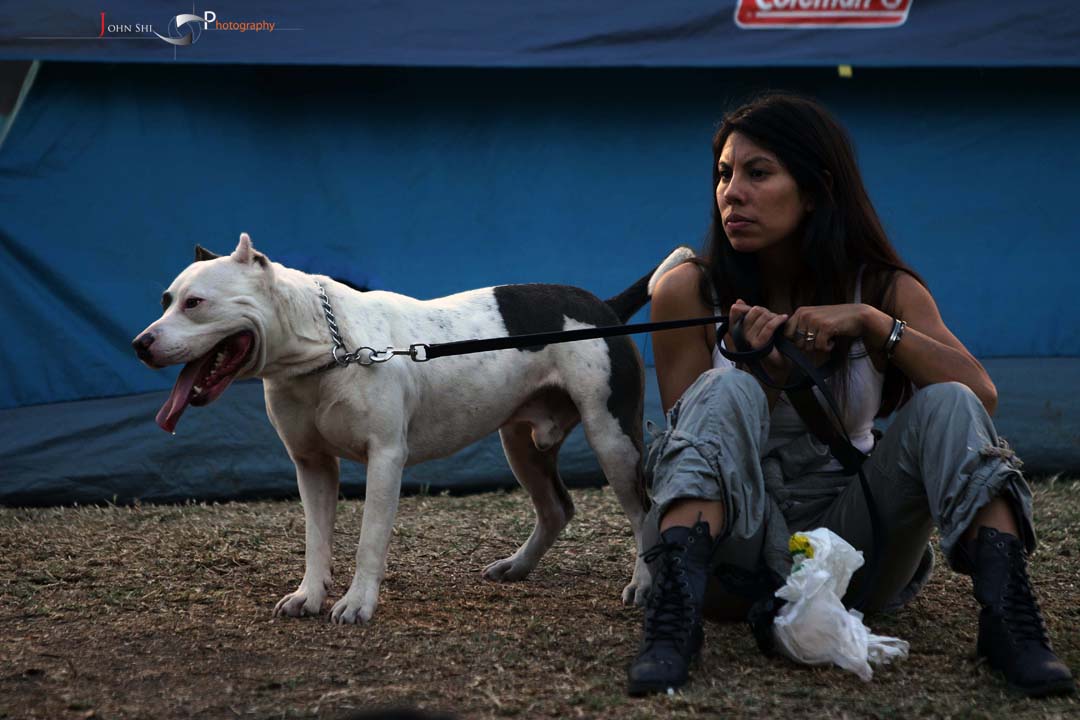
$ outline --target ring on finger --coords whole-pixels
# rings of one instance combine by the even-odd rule
[[[809,343],[813,343],[816,337],[816,333],[813,331],[807,331],[805,334],[805,340]]]

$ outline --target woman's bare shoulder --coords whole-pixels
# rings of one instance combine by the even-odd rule
[[[710,310],[703,300],[701,285],[705,278],[702,268],[694,263],[688,262],[677,266],[662,276],[653,293],[652,302],[654,310],[670,310],[677,316],[686,317],[685,310],[697,311]]]
[[[873,295],[882,299],[879,308],[893,315],[903,315],[904,309],[921,308],[927,308],[935,306],[935,302],[928,288],[913,274],[903,269],[895,269],[889,268],[878,273],[871,281],[878,289]]]

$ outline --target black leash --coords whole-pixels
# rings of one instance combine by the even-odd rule
[[[339,331],[334,313],[322,284],[316,282],[333,343],[331,351],[332,361],[304,375],[310,375],[355,363],[364,366],[383,363],[398,355],[407,356],[415,362],[425,362],[435,358],[507,349],[539,349],[545,345],[682,328],[710,324],[727,323],[727,316],[717,316],[669,321],[644,323],[516,335],[496,338],[474,339],[433,344],[413,343],[406,349],[386,348],[381,350],[366,346],[362,346],[351,352],[347,352]]]
[[[475,339],[421,346],[426,349],[426,359],[505,349],[537,349],[545,345],[576,341],[683,328],[707,324],[728,323],[725,316],[708,317],[669,321],[644,323],[529,334],[483,339]]]

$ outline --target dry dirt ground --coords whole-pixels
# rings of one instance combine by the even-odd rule
[[[632,568],[632,537],[610,489],[573,491],[579,514],[534,574],[525,582],[500,585],[479,578],[485,563],[510,553],[532,528],[531,506],[522,492],[453,497],[403,498],[378,611],[369,626],[336,627],[321,618],[271,619],[273,604],[300,580],[303,562],[303,518],[299,501],[203,505],[0,510],[0,718],[275,718],[298,717],[345,718],[372,708],[415,707],[465,718],[528,717],[665,718],[716,717],[960,717],[965,718],[1080,717],[1080,699],[1027,700],[1008,693],[973,658],[977,617],[968,579],[939,570],[918,601],[894,616],[870,622],[874,630],[910,640],[911,658],[878,671],[870,684],[838,669],[811,669],[760,656],[742,625],[709,624],[703,658],[690,687],[677,695],[633,700],[624,695],[625,669],[638,641],[642,611],[621,606],[617,598]],[[1043,547],[1033,560],[1033,573],[1057,650],[1075,671],[1080,669],[1080,481],[1038,482],[1036,506]],[[363,503],[343,500],[340,505],[335,563],[334,601],[349,583]]]

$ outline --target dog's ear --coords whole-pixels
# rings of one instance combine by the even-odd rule
[[[197,244],[195,247],[195,261],[197,262],[211,260],[221,257],[221,256],[208,250]]]
[[[237,247],[231,256],[233,260],[242,264],[249,264],[253,262],[265,268],[269,266],[269,262],[265,255],[255,251],[252,244],[250,236],[246,232],[241,234]]]
[[[246,233],[241,233],[237,247],[231,256],[233,260],[242,264],[247,264],[253,261],[254,251],[250,236]]]

